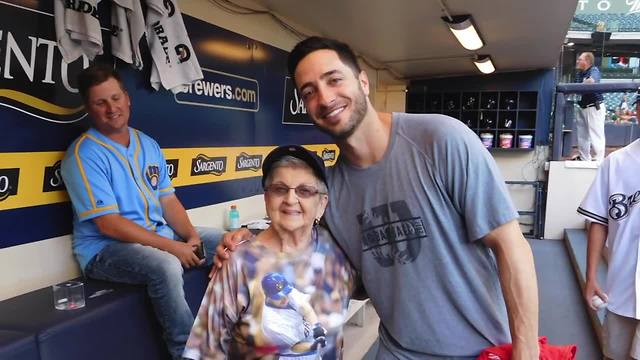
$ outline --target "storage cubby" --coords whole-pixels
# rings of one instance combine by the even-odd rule
[[[497,110],[498,108],[499,94],[498,92],[482,92],[480,96],[481,100],[481,104],[480,109],[483,110]]]
[[[497,125],[497,112],[495,111],[480,111],[479,114],[479,123],[478,127],[480,130],[487,129],[496,129]]]
[[[517,105],[518,103],[518,93],[516,92],[501,92],[500,95],[500,109],[503,110],[515,110],[519,107]]]
[[[516,140],[514,137],[515,146],[519,147],[517,148],[522,148],[523,144],[522,143],[524,139],[522,138],[525,136],[531,136],[531,140],[528,148],[532,148],[535,140],[535,130],[518,130],[517,133],[518,136]]]
[[[502,149],[511,149],[515,147],[516,141],[515,131],[504,130],[500,130],[498,131],[497,132],[496,147]],[[504,139],[503,136],[508,136]]]
[[[477,134],[482,140],[483,134],[489,134],[493,137],[485,136],[485,141],[491,142],[491,149],[531,151],[535,143],[536,123],[538,115],[537,111],[538,91],[470,91],[468,92],[422,92],[415,97],[407,96],[407,112],[420,112],[421,103],[425,113],[439,113],[459,119]],[[499,136],[508,134],[512,136],[509,147],[501,147],[501,140]],[[503,145],[507,146],[507,137],[503,136]],[[531,145],[526,148],[521,148],[524,142]]]
[[[520,129],[525,129],[534,130],[536,126],[536,111],[532,110],[522,110],[518,111],[518,115],[517,128]]]
[[[437,113],[441,113],[442,109],[442,94],[438,93],[428,93],[426,96],[426,102],[425,109],[426,107],[426,112]]]
[[[515,111],[503,110],[505,111],[500,111],[498,115],[498,129],[515,129],[516,127],[517,112]]]
[[[478,92],[466,92],[462,94],[462,101],[461,106],[463,110],[478,110],[480,105],[480,93]]]
[[[479,112],[477,111],[466,111],[462,110],[462,116],[460,120],[464,123],[470,128],[474,130],[479,128],[478,121]]]
[[[519,94],[518,109],[523,110],[536,110],[537,108],[537,92],[520,92]]]
[[[461,106],[460,104],[461,94],[459,93],[445,93],[443,96],[443,111],[447,112],[451,112],[460,110]]]

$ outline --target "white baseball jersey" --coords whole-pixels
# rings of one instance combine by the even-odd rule
[[[262,317],[262,326],[265,337],[271,342],[275,344],[284,344],[292,346],[299,342],[307,340],[313,343],[313,338],[311,335],[311,325],[303,317],[298,304],[309,301],[308,296],[293,288],[288,296],[289,300],[287,308],[280,308],[268,305],[264,306]]]
[[[111,39],[111,50],[113,55],[130,64],[139,70],[143,68],[142,56],[140,50],[139,43],[145,33],[145,24],[140,1],[136,0],[111,0],[112,4],[111,17],[112,30]]]
[[[203,79],[203,75],[183,22],[177,0],[146,0],[148,8],[146,16],[147,39],[153,60],[151,76],[151,86],[158,91],[161,85],[175,94],[187,90],[188,86],[197,80]]]
[[[84,53],[91,61],[95,56],[103,53],[103,47],[101,30],[97,12],[97,7],[100,0],[88,0],[71,2],[63,0],[56,0],[54,3],[54,18],[57,44],[65,62],[70,63],[76,60]]]
[[[640,242],[640,179],[637,172],[640,167],[640,140],[636,140],[628,146],[613,153],[604,160],[600,167],[593,183],[577,211],[589,220],[608,226],[608,233],[606,243],[610,253],[605,291],[608,295],[608,310],[618,315],[640,319],[640,305],[639,301],[640,287],[639,248]]]

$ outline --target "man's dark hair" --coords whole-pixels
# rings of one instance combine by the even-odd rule
[[[79,92],[82,97],[85,104],[88,102],[88,97],[89,89],[106,81],[110,78],[116,79],[123,90],[125,90],[122,80],[120,76],[113,66],[103,63],[95,63],[83,70],[78,76],[78,88]]]
[[[295,70],[300,61],[312,52],[325,49],[335,51],[342,62],[350,68],[351,68],[357,78],[361,71],[362,71],[358,63],[356,55],[350,47],[346,44],[337,40],[314,36],[306,39],[298,43],[290,53],[288,59],[288,70],[291,77],[295,80]]]

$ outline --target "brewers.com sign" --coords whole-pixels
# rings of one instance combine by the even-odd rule
[[[86,115],[83,109],[82,101],[75,84],[76,75],[90,63],[85,56],[72,63],[68,64],[64,62],[55,42],[54,17],[50,14],[21,7],[4,2],[0,2],[0,79],[0,105],[26,113],[43,120],[60,123],[68,123],[78,121]],[[24,26],[27,24],[39,24],[39,26]]]
[[[176,103],[184,104],[244,111],[259,112],[259,84],[257,80],[241,76],[210,69],[202,68],[204,78],[191,84],[185,92],[179,93],[174,95]]]

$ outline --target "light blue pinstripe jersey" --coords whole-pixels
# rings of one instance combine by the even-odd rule
[[[161,196],[170,194],[174,192],[167,173],[165,159],[157,142],[134,128],[129,128],[130,142],[128,148],[111,140],[92,128],[74,141],[67,151],[61,165],[62,175],[73,205],[74,214],[73,249],[83,271],[91,259],[104,247],[114,240],[100,234],[94,222],[89,220],[107,214],[117,213],[126,218],[149,230],[157,232],[163,236],[173,238],[173,232],[164,220],[159,200]]]

